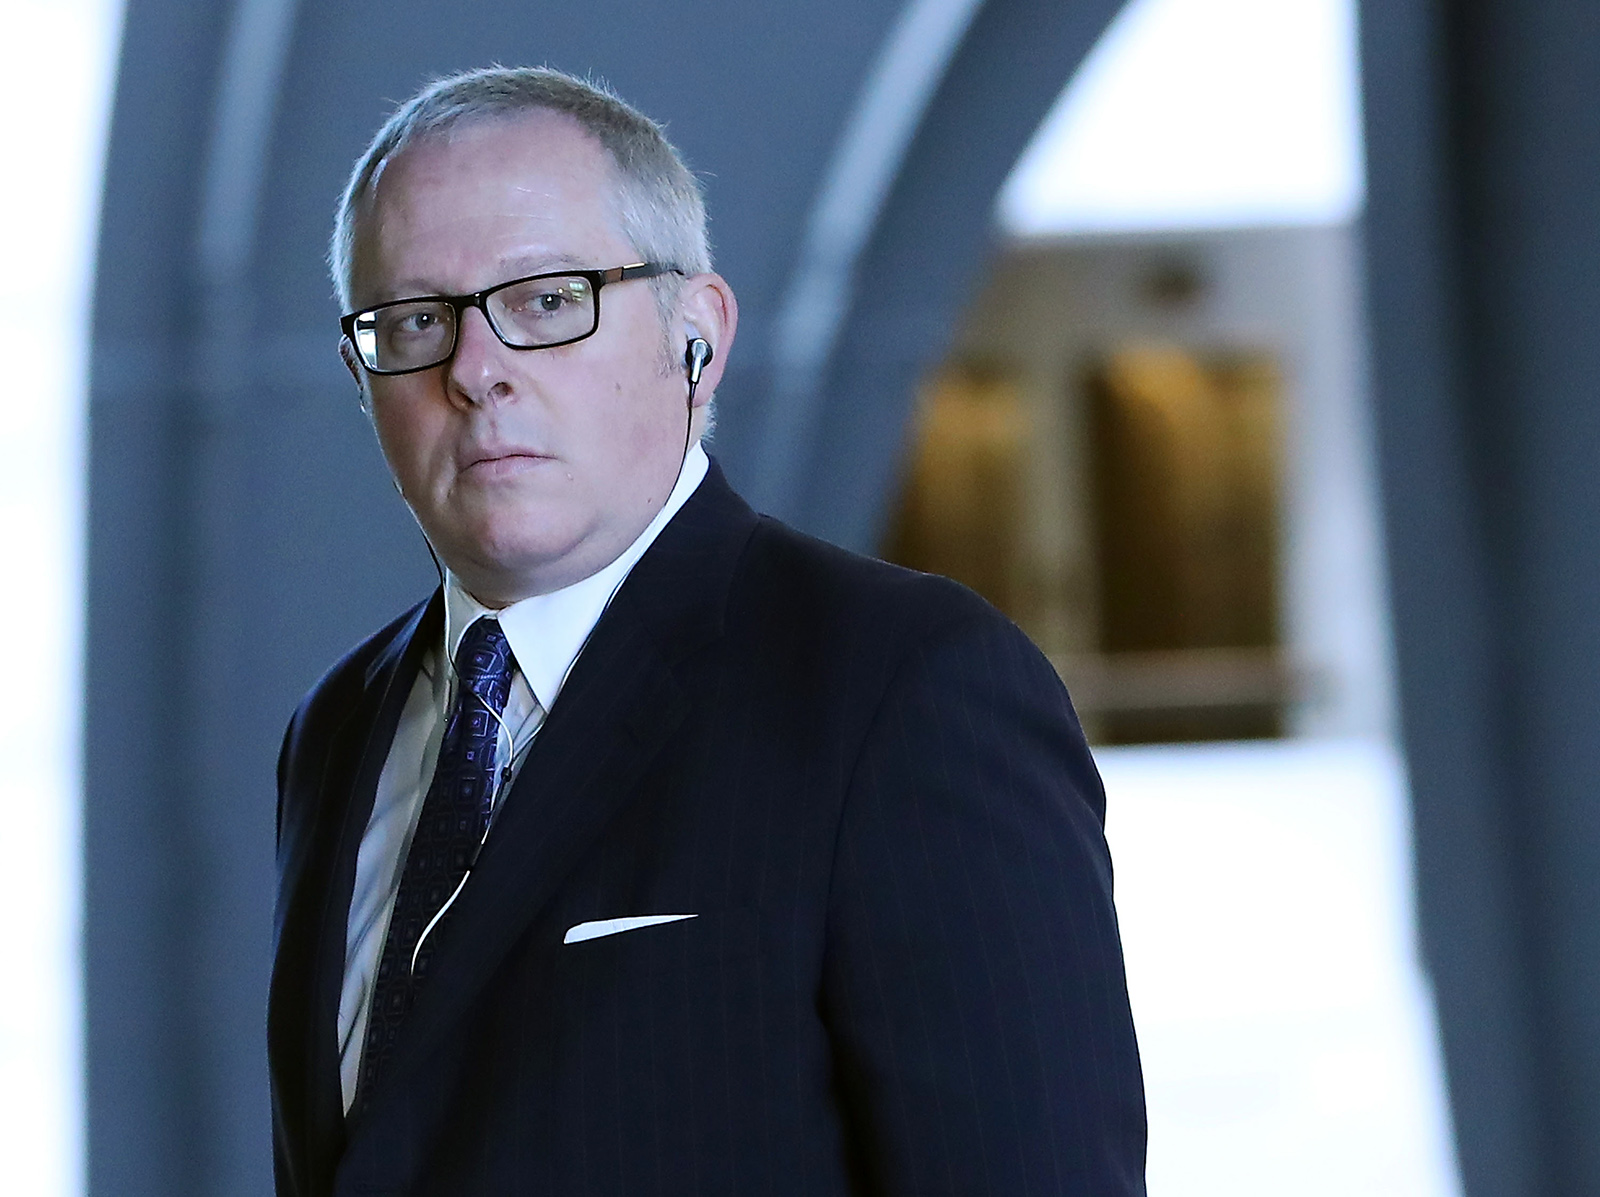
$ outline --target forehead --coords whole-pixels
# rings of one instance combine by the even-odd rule
[[[477,122],[421,139],[390,159],[379,173],[356,226],[352,286],[362,299],[392,298],[418,289],[472,291],[521,273],[565,266],[607,267],[621,264],[632,252],[616,217],[615,179],[610,158],[598,141],[565,115],[543,112]]]

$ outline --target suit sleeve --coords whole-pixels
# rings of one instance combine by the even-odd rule
[[[875,1195],[985,1194],[1108,1197],[1144,1193],[1145,1120],[1142,1083],[1112,899],[1111,865],[1103,835],[1104,792],[1067,697],[1052,668],[1017,629],[987,611],[935,636],[910,654],[887,689],[849,781],[830,887],[823,997],[854,1154]]]

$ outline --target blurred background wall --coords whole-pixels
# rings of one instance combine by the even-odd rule
[[[657,117],[708,182],[718,263],[740,294],[743,319],[713,450],[752,502],[840,543],[963,578],[1028,628],[1074,689],[1106,775],[1131,984],[1150,1084],[1152,1193],[1555,1194],[1600,1191],[1600,893],[1600,741],[1595,374],[1598,18],[1576,0],[1387,1],[1358,14],[1364,105],[1357,121],[1355,10],[1333,0],[913,0],[784,6],[611,3],[580,9],[137,0],[72,8],[79,26],[13,0],[34,29],[80,49],[83,109],[15,120],[14,160],[41,164],[53,132],[90,161],[110,110],[95,277],[38,247],[85,243],[94,201],[81,196],[7,245],[30,278],[64,278],[49,310],[91,339],[87,409],[73,371],[20,375],[13,396],[60,395],[50,429],[12,420],[12,461],[12,510],[26,571],[10,589],[23,667],[58,682],[54,707],[16,698],[7,784],[8,825],[49,845],[43,889],[18,870],[11,907],[37,911],[17,949],[52,980],[4,1013],[7,1125],[46,1193],[269,1193],[263,1022],[272,885],[272,764],[285,716],[322,667],[429,586],[430,567],[333,352],[336,310],[320,260],[333,200],[347,167],[391,106],[431,75],[489,61],[534,61],[601,76]],[[77,837],[68,799],[83,793],[83,1040],[73,1033]],[[30,112],[52,76],[17,61],[13,110]],[[86,573],[71,553],[87,505]]]

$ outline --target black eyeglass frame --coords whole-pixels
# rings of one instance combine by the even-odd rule
[[[460,332],[466,309],[475,307],[481,311],[489,328],[507,348],[529,351],[560,347],[587,339],[598,330],[600,319],[600,294],[605,285],[629,280],[655,278],[669,273],[684,274],[679,268],[659,263],[640,262],[603,270],[571,269],[544,272],[508,280],[476,293],[460,295],[425,295],[396,300],[345,314],[339,320],[343,333],[368,373],[380,376],[399,376],[433,368],[450,361],[458,346]],[[497,325],[487,305],[488,298],[502,290],[542,279],[582,277],[589,283],[594,297],[592,325],[586,332],[563,340],[535,345],[519,345],[509,340]],[[454,310],[454,323],[449,350],[436,360],[423,365],[394,370],[377,368],[368,363],[355,336],[357,320],[393,307],[426,302],[446,303]]]

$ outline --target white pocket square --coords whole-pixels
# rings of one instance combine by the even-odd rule
[[[585,922],[573,926],[565,934],[562,944],[570,944],[650,926],[696,918],[697,914],[666,914],[625,917]]]

